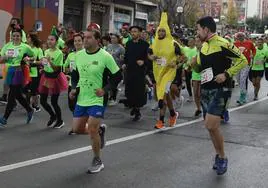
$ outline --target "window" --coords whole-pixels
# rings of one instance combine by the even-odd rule
[[[31,7],[34,8],[45,8],[45,0],[31,0]]]

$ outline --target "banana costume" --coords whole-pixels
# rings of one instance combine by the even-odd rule
[[[159,29],[165,29],[166,33],[166,37],[160,41],[156,35],[154,42],[152,44],[151,49],[153,50],[153,54],[158,57],[161,58],[154,61],[153,62],[153,71],[156,82],[156,85],[157,99],[160,100],[164,99],[165,94],[167,85],[168,84],[174,80],[176,75],[176,68],[172,68],[168,65],[172,64],[177,61],[176,60],[175,49],[174,44],[175,42],[171,34],[170,27],[169,29],[168,22],[168,17],[167,13],[163,12],[161,15],[161,21],[156,33],[158,33]]]

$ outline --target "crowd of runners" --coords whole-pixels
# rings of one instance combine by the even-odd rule
[[[94,157],[88,173],[99,173],[104,167],[100,157],[100,151],[105,145],[104,137],[106,126],[101,122],[107,106],[122,105],[128,108],[133,121],[138,121],[142,118],[141,108],[146,105],[148,99],[153,100],[152,110],[159,111],[159,117],[153,128],[161,129],[167,126],[173,127],[180,116],[179,111],[182,107],[185,100],[180,91],[186,87],[188,95],[187,101],[195,103],[196,109],[193,115],[197,117],[203,117],[215,149],[215,160],[213,167],[219,176],[227,172],[228,160],[224,151],[224,141],[220,131],[220,122],[229,120],[228,106],[234,84],[233,78],[235,78],[240,88],[240,96],[237,100],[237,105],[243,105],[248,102],[247,94],[248,86],[251,82],[254,87],[254,100],[258,100],[258,95],[261,85],[261,80],[263,76],[268,80],[268,46],[265,38],[249,39],[245,34],[240,32],[233,35],[220,36],[216,34],[216,24],[211,16],[202,18],[197,22],[197,30],[195,35],[185,38],[181,38],[175,33],[171,33],[168,23],[167,13],[162,13],[159,25],[155,33],[149,32],[138,26],[123,25],[120,33],[101,34],[101,29],[98,24],[90,24],[85,32],[73,32],[65,42],[61,36],[62,30],[61,26],[53,27],[50,34],[45,42],[41,42],[36,32],[29,32],[25,33],[19,19],[15,18],[11,20],[10,40],[1,49],[2,76],[4,80],[3,93],[0,102],[6,104],[5,110],[0,119],[0,125],[5,128],[12,119],[11,114],[18,102],[24,107],[27,113],[26,123],[30,123],[35,113],[40,112],[42,107],[48,114],[47,127],[62,128],[64,124],[59,103],[59,97],[62,92],[68,92],[68,106],[73,115],[73,120],[69,135],[78,134],[88,134],[92,142]],[[124,98],[118,98],[118,92],[124,87]],[[167,121],[165,117],[167,108],[170,113]],[[51,102],[47,103],[49,97]]]

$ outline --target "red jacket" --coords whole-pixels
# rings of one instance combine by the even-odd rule
[[[253,43],[249,40],[244,40],[243,42],[237,41],[235,41],[234,45],[240,49],[241,53],[243,53],[243,55],[247,58],[249,65],[251,62],[251,53],[253,57],[254,57],[256,53],[256,49]]]

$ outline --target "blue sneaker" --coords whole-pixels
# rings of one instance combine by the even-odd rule
[[[213,165],[213,169],[212,167],[213,170],[217,170],[219,161],[219,155],[218,153],[215,157],[215,161]]]
[[[3,117],[1,118],[0,119],[0,126],[5,126],[7,124],[7,120]]]
[[[218,176],[219,175],[224,175],[222,174],[226,173],[228,166],[228,159],[226,158],[219,158],[218,161],[218,166],[216,170]]]
[[[227,109],[224,113],[224,123],[228,123],[229,121],[229,117],[230,119],[229,115],[229,111]]]
[[[34,110],[32,110],[32,111],[27,113],[27,119],[26,123],[28,124],[31,123],[31,122],[33,118]]]

